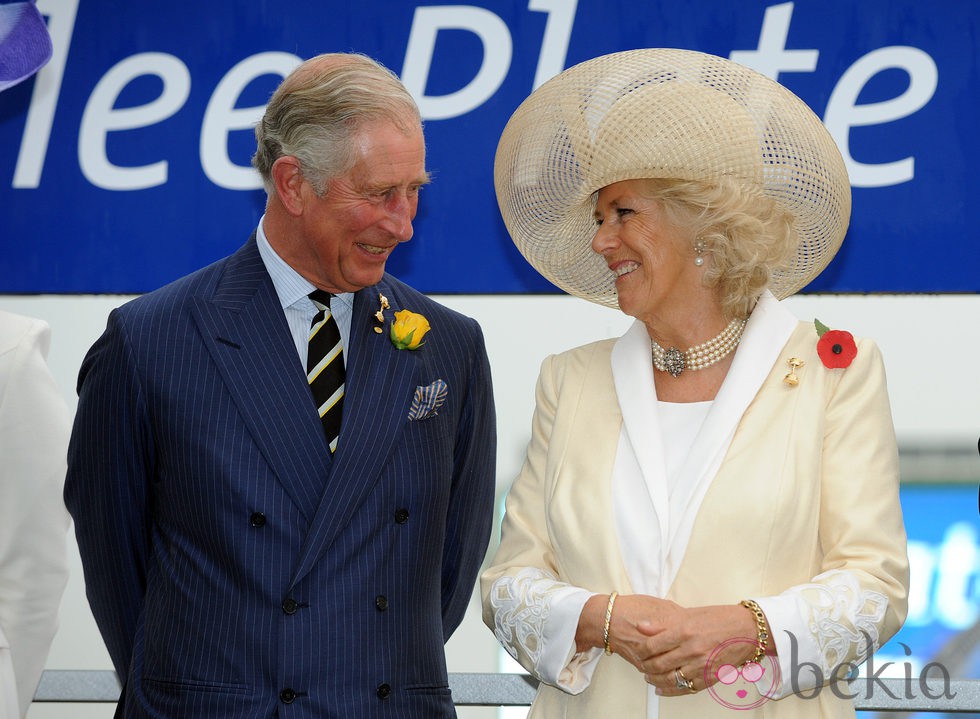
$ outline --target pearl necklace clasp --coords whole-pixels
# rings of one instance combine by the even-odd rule
[[[665,349],[655,341],[651,340],[652,357],[654,366],[657,370],[667,372],[676,378],[685,370],[695,371],[712,366],[730,354],[739,344],[747,319],[734,319],[722,331],[712,339],[683,351],[673,347]]]

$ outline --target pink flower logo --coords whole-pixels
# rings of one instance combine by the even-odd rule
[[[735,638],[727,641],[715,648],[706,664],[704,677],[709,693],[715,701],[727,708],[737,710],[750,710],[762,705],[774,696],[780,684],[780,673],[778,662],[770,655],[765,655],[757,662],[748,662],[740,666],[736,666],[723,660],[721,654],[727,654],[726,650],[730,650],[733,644],[748,644],[754,648],[758,646],[756,640],[745,638]]]

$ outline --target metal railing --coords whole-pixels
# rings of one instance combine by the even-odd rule
[[[980,713],[980,680],[952,680],[948,684],[937,679],[871,679],[860,677],[849,682],[847,694],[853,698],[857,709],[888,712]],[[533,699],[538,681],[527,675],[490,673],[450,673],[450,684],[456,706],[528,706]],[[105,670],[46,670],[43,675],[35,698],[35,702],[64,702],[109,703],[117,701],[119,685],[114,672]]]

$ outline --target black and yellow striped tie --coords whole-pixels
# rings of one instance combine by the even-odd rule
[[[336,450],[341,424],[345,376],[342,341],[339,329],[330,309],[330,294],[321,290],[314,290],[309,296],[318,309],[311,326],[308,345],[307,376],[331,453]]]

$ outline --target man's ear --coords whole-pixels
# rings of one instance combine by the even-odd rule
[[[302,213],[304,206],[304,186],[306,182],[298,159],[294,156],[287,155],[279,158],[274,162],[271,171],[271,176],[275,190],[281,203],[288,213],[294,216],[298,216]]]

